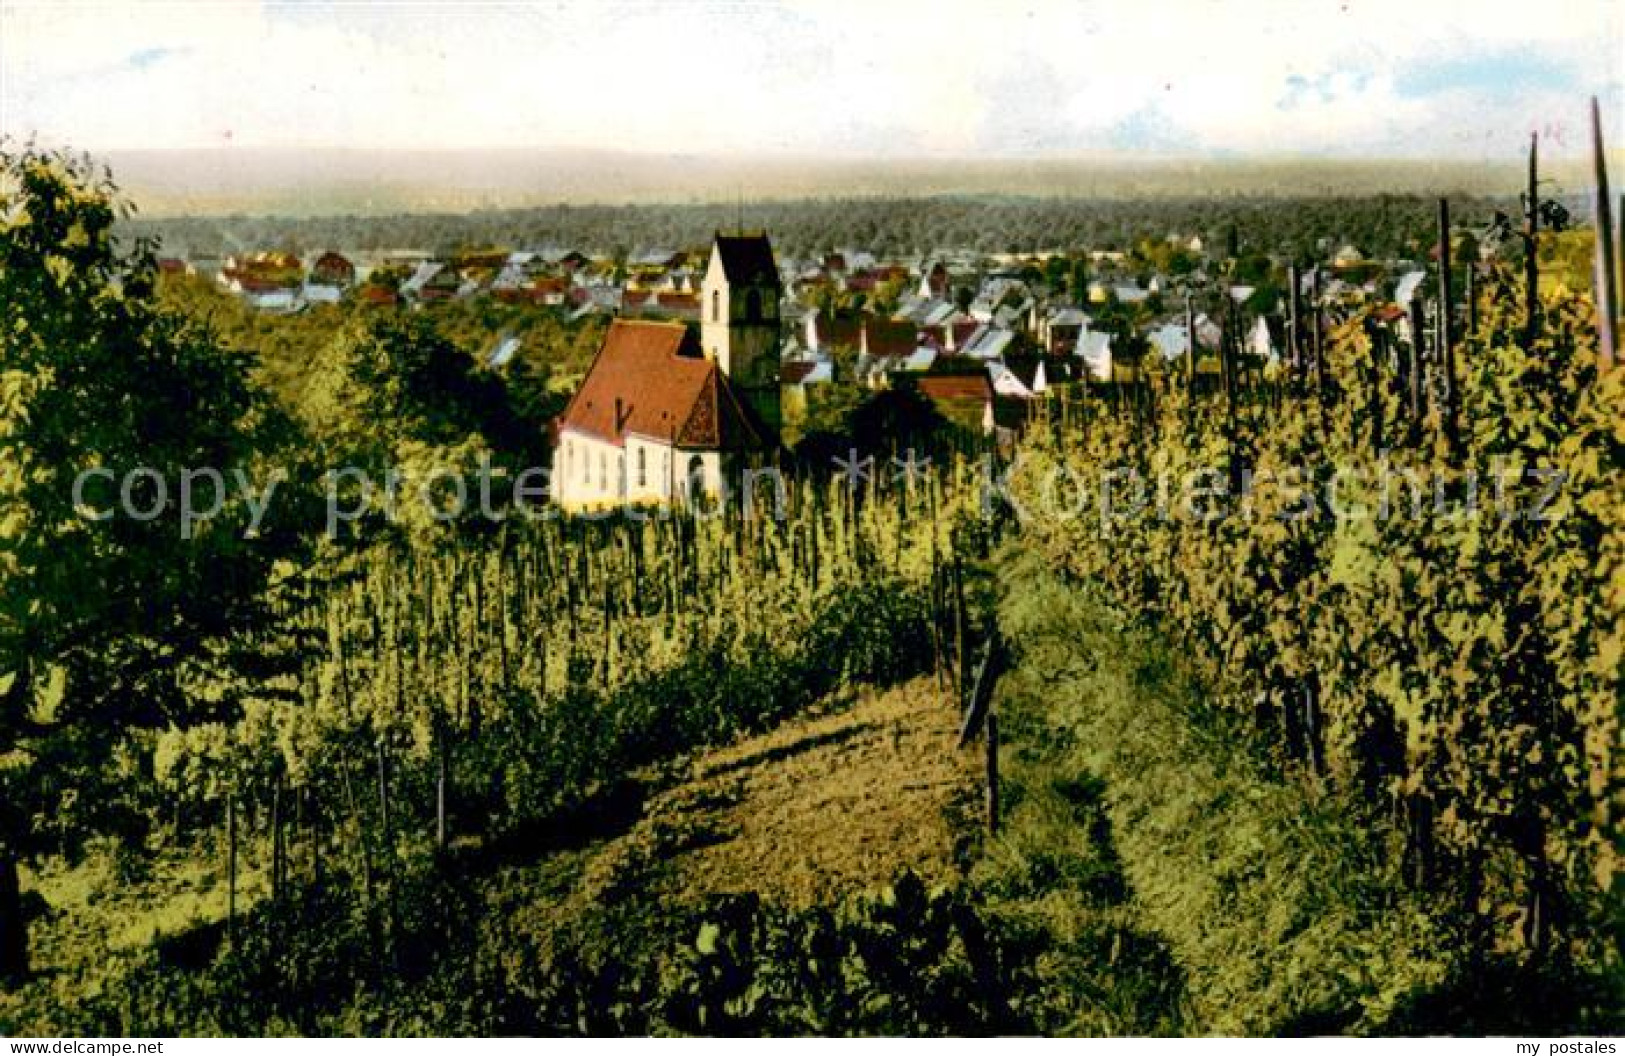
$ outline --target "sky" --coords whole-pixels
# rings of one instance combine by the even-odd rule
[[[840,0],[617,0],[520,4],[432,2],[99,2],[0,0],[0,134],[94,151],[173,147],[586,148],[684,154],[1027,158],[1093,155],[1506,159],[1537,130],[1548,154],[1578,156],[1587,148],[1586,97],[1600,95],[1615,146],[1624,127],[1625,0],[1098,0],[1043,2]]]

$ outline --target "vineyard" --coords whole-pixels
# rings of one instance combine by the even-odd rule
[[[1378,837],[1378,859],[1401,890],[1425,894],[1470,960],[1512,956],[1618,972],[1618,955],[1602,922],[1618,919],[1619,823],[1625,774],[1618,757],[1621,662],[1625,649],[1625,491],[1618,470],[1625,452],[1625,377],[1599,356],[1592,301],[1570,294],[1530,302],[1516,276],[1493,264],[1478,280],[1458,343],[1401,340],[1380,314],[1367,310],[1327,313],[1323,356],[1313,322],[1303,326],[1300,364],[1265,378],[1224,369],[1224,393],[1193,399],[1179,377],[1120,413],[1104,413],[1099,401],[1066,407],[1043,426],[1011,475],[1013,501],[1030,511],[1023,536],[1077,581],[1089,584],[1178,643],[1222,710],[1312,797],[1344,802]],[[1149,498],[1080,516],[1056,494],[1110,495],[1129,482],[1207,481],[1207,491],[1170,503]],[[1335,477],[1340,505],[1324,501]]]
[[[196,825],[221,825],[232,807],[278,831],[295,803],[310,812],[302,838],[321,844],[337,838],[354,851],[416,834],[442,848],[457,836],[456,812],[479,834],[515,828],[581,805],[611,776],[684,749],[766,726],[847,683],[887,684],[932,667],[938,650],[953,650],[947,584],[953,543],[974,523],[968,488],[934,480],[885,501],[838,486],[805,484],[785,496],[794,511],[785,519],[651,515],[646,519],[514,523],[480,540],[447,546],[410,540],[349,555],[330,578],[290,603],[280,622],[289,644],[316,643],[292,673],[254,685],[241,702],[244,719],[159,735],[152,749],[163,813]],[[395,785],[419,794],[391,797]],[[334,830],[310,829],[326,818]]]
[[[263,524],[250,495],[223,497],[213,520],[181,535],[161,494],[154,519],[89,519],[72,482],[79,467],[298,466],[399,458],[456,462],[475,449],[518,460],[535,440],[497,382],[427,323],[351,321],[299,366],[323,323],[308,320],[270,382],[255,373],[249,321],[226,319],[234,340],[155,294],[152,246],[116,250],[113,188],[79,161],[0,154],[14,196],[0,248],[0,449],[0,1032],[38,1034],[1091,1034],[1562,1033],[1617,1029],[1622,990],[1620,684],[1625,645],[1625,374],[1615,362],[1611,278],[1595,300],[1541,269],[1595,252],[1586,232],[1543,232],[1533,165],[1524,227],[1469,255],[1442,202],[1430,283],[1406,306],[1337,301],[1311,259],[1286,266],[1290,326],[1279,362],[1244,355],[1245,309],[1224,289],[1195,290],[1188,305],[1224,322],[1218,347],[1036,400],[1017,443],[939,437],[930,463],[885,445],[845,446],[843,466],[763,475],[746,503],[565,518],[505,507],[499,520],[360,522],[324,537],[308,479]]]

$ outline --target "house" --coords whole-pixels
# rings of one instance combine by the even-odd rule
[[[781,387],[805,387],[833,382],[833,363],[825,359],[800,359],[792,361],[787,360],[781,364]]]
[[[355,283],[356,269],[350,261],[336,252],[329,251],[318,258],[312,266],[303,288],[303,298],[310,303],[337,303]]]
[[[915,373],[922,373],[928,371],[938,358],[939,350],[934,346],[927,344],[921,344],[915,348],[913,352],[902,358],[896,369],[906,372]]]
[[[1088,331],[1080,336],[1074,354],[1082,360],[1090,377],[1099,381],[1112,381],[1114,360],[1110,334],[1096,331]]]
[[[727,363],[706,352],[694,330],[678,322],[617,319],[612,323],[586,377],[557,424],[557,441],[552,460],[551,498],[565,510],[580,510],[624,504],[664,504],[720,495],[737,470],[773,450],[777,439],[749,408],[729,374]]]
[[[829,359],[802,358],[794,360],[786,359],[781,364],[781,397],[784,413],[804,414],[807,408],[809,391],[815,386],[829,384],[834,379],[834,365]]]
[[[1010,355],[998,362],[989,365],[989,372],[996,394],[1002,397],[1021,399],[1036,399],[1049,395],[1056,385],[1074,382],[1080,379],[1083,364],[1071,355],[1056,356],[1039,353],[1024,352]]]
[[[415,298],[420,303],[447,301],[467,296],[473,292],[474,287],[471,281],[460,276],[456,270],[448,267],[439,267],[415,290]]]
[[[412,299],[419,297],[426,286],[444,270],[444,264],[436,261],[424,261],[417,264],[413,272],[400,286],[399,293],[404,298]]]
[[[1001,329],[1013,330],[1030,324],[1034,311],[1034,303],[1030,298],[1017,304],[1004,304],[995,311],[992,321],[993,325]]]
[[[486,357],[486,367],[494,369],[500,368],[510,363],[521,347],[521,338],[516,335],[504,335],[497,343],[493,349]]]
[[[1277,362],[1281,357],[1281,353],[1285,346],[1285,331],[1283,323],[1278,317],[1268,316],[1259,316],[1255,322],[1244,345],[1244,349],[1247,354],[1261,358],[1269,362]]]
[[[994,392],[988,376],[985,372],[970,374],[928,374],[917,377],[915,384],[919,393],[929,399],[944,418],[972,432],[991,434],[995,428],[994,407]]]
[[[291,314],[301,310],[306,306],[299,289],[278,286],[262,289],[244,287],[243,296],[244,302],[256,309],[275,314]]]
[[[862,319],[859,329],[858,355],[855,367],[857,379],[872,388],[886,387],[890,374],[907,369],[908,360],[917,354],[921,348],[916,328],[906,321],[888,320],[867,316]]]
[[[950,279],[947,269],[940,260],[922,268],[921,280],[917,295],[923,300],[938,300],[948,297]]]
[[[857,350],[861,339],[862,318],[858,313],[848,310],[838,310],[832,314],[820,312],[804,316],[804,344],[808,350],[821,355],[827,355],[836,349]]]
[[[621,312],[626,302],[621,286],[610,283],[586,283],[572,287],[570,301],[578,307],[578,314],[612,313]],[[588,309],[584,313],[579,309]]]
[[[989,364],[990,381],[996,396],[1031,399],[1048,392],[1048,382],[1043,361],[1039,359],[1034,362],[1031,374],[1020,373],[1003,363]]]
[[[1209,351],[1217,352],[1223,339],[1223,327],[1205,313],[1199,313],[1194,321],[1197,343],[1197,351],[1199,355]]]
[[[1146,335],[1150,345],[1165,362],[1183,360],[1190,346],[1189,335],[1184,325],[1168,323],[1150,332]]]
[[[1417,296],[1427,278],[1427,272],[1416,270],[1407,273],[1401,277],[1396,286],[1394,302],[1402,306],[1408,306]]]
[[[900,302],[892,317],[898,321],[909,321],[922,328],[932,328],[945,326],[960,314],[956,306],[946,300],[910,297]]]
[[[645,305],[645,314],[657,317],[690,320],[698,320],[700,316],[700,296],[696,293],[656,291]]]
[[[355,284],[356,276],[355,266],[345,257],[334,251],[327,251],[320,256],[312,266],[307,281],[309,285],[334,287],[345,291]]]
[[[357,297],[360,303],[368,306],[379,307],[393,306],[397,304],[399,299],[395,291],[385,285],[369,282],[358,288]]]
[[[986,329],[984,325],[967,316],[957,316],[942,328],[942,344],[945,351],[955,353],[973,343]]]
[[[1000,309],[1007,306],[1016,306],[1018,313],[1025,310],[1021,306],[1027,295],[1026,287],[1020,281],[1002,276],[992,276],[985,281],[968,309],[969,314],[979,322],[994,323]],[[999,325],[1009,325],[1005,321]]]
[[[860,330],[859,351],[861,357],[873,358],[911,355],[918,346],[916,326],[906,321],[884,320],[870,317],[863,320]]]
[[[216,277],[218,282],[231,292],[242,296],[245,302],[260,310],[282,313],[296,311],[304,307],[303,285],[304,269],[298,257],[290,253],[273,251],[228,256]]]
[[[1080,335],[1092,322],[1091,317],[1078,308],[1065,306],[1053,309],[1039,318],[1036,336],[1039,343],[1045,350],[1053,354],[1068,354],[1074,349]]]
[[[1013,330],[991,326],[983,326],[967,338],[957,351],[961,355],[986,361],[998,359],[1015,346],[1016,335]]]

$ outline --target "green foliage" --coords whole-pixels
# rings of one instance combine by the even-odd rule
[[[1369,256],[1413,256],[1430,244],[1435,198],[1429,193],[1391,194],[1396,174],[1390,167],[1366,174],[1364,187],[1330,194],[1321,175],[1311,185],[1288,166],[1268,175],[1272,186],[1215,194],[1216,172],[1203,172],[1202,194],[1194,194],[1190,173],[1172,166],[1164,172],[1136,171],[1112,193],[1094,193],[1074,183],[1033,194],[925,194],[749,202],[752,221],[773,233],[775,248],[787,257],[817,258],[834,246],[856,246],[881,255],[916,255],[952,247],[992,253],[1049,251],[1057,247],[1128,247],[1145,240],[1158,244],[1172,232],[1203,235],[1212,250],[1222,246],[1216,234],[1232,227],[1246,233],[1246,243],[1302,259],[1325,237],[1352,242]],[[715,231],[737,226],[734,204],[594,205],[564,204],[528,209],[483,209],[459,215],[443,212],[378,216],[177,217],[133,222],[133,231],[187,247],[194,253],[224,255],[239,246],[336,245],[360,250],[422,246],[449,250],[462,245],[563,246],[625,260],[627,246],[704,246]],[[1453,203],[1460,218],[1487,217],[1502,200],[1458,196]],[[1169,267],[1182,265],[1177,247],[1164,242]],[[1503,173],[1481,170],[1473,182],[1499,181]],[[1424,183],[1436,187],[1440,176],[1430,167]]]
[[[502,385],[489,375],[476,374],[472,358],[440,334],[425,317],[386,313],[356,318],[334,336],[312,380],[302,408],[310,432],[324,447],[330,465],[356,464],[376,469],[411,443],[442,446],[462,442],[475,433],[492,446],[518,453],[537,450],[540,430],[523,427],[509,410]]]
[[[1298,781],[1350,798],[1389,844],[1377,862],[1429,897],[1464,956],[1550,957],[1598,973],[1615,963],[1603,927],[1618,866],[1620,763],[1607,746],[1617,745],[1623,617],[1617,587],[1625,529],[1621,477],[1623,376],[1597,377],[1590,304],[1570,296],[1547,301],[1542,332],[1532,348],[1521,347],[1520,291],[1499,271],[1485,284],[1480,329],[1459,348],[1462,439],[1452,446],[1438,400],[1423,421],[1407,420],[1404,387],[1388,365],[1392,338],[1361,315],[1347,322],[1331,340],[1328,384],[1321,396],[1246,391],[1233,421],[1216,402],[1188,405],[1180,391],[1165,394],[1153,421],[1094,415],[1040,438],[1015,476],[1016,499],[1037,510],[1049,470],[1065,460],[1092,495],[1107,467],[1180,482],[1196,471],[1263,481],[1230,516],[1209,519],[1183,508],[1108,519],[1035,517],[1028,534],[1052,559],[1171,634],[1215,688],[1215,703],[1266,744]],[[1556,469],[1564,481],[1547,519],[1504,515],[1490,484],[1498,466],[1512,475],[1506,499],[1527,515],[1543,492],[1525,468]],[[1463,515],[1465,468],[1483,475],[1479,513]],[[1367,516],[1333,517],[1323,495],[1335,473],[1342,507]],[[1406,472],[1428,482],[1419,508],[1408,509]],[[1317,498],[1309,506],[1288,475],[1306,467]],[[1448,480],[1442,507],[1432,500],[1436,480]],[[1379,517],[1385,486],[1396,509]]]
[[[27,1029],[199,1032],[435,1032],[766,1029],[926,1031],[990,1024],[989,996],[967,1005],[967,967],[957,930],[967,919],[955,898],[900,885],[898,898],[852,909],[850,921],[762,908],[650,911],[657,925],[616,919],[581,949],[564,937],[535,952],[509,931],[472,939],[505,923],[481,916],[473,873],[517,847],[589,836],[646,765],[774,722],[859,680],[876,685],[913,676],[931,661],[935,563],[967,498],[931,481],[897,503],[806,484],[787,522],[687,519],[511,525],[500,535],[444,546],[410,539],[352,557],[353,570],[328,586],[322,603],[289,615],[325,639],[295,684],[302,708],[252,711],[235,725],[172,731],[154,749],[153,799],[173,804],[190,837],[219,830],[228,797],[244,818],[275,818],[275,803],[301,803],[300,861],[322,861],[243,915],[236,947],[223,949],[218,919],[145,954],[70,998],[41,981],[26,994]],[[803,975],[780,975],[779,951],[814,942],[827,962],[807,968],[825,989],[814,998],[802,993]],[[445,759],[452,842],[432,852],[440,759]],[[712,963],[690,944],[706,922],[721,925]],[[252,846],[277,843],[287,815]],[[846,992],[868,994],[857,1012],[841,1000]],[[848,930],[862,938],[854,953],[844,944]],[[904,522],[936,529],[904,534]]]
[[[209,329],[154,307],[154,261],[147,246],[120,255],[110,232],[118,209],[112,184],[76,157],[25,152],[0,154],[0,302],[7,306],[0,342],[0,676],[8,685],[0,705],[0,857],[72,845],[85,834],[140,822],[119,785],[128,775],[115,766],[123,733],[227,715],[257,693],[233,646],[246,629],[268,621],[272,599],[262,591],[276,566],[298,554],[300,542],[273,519],[253,542],[244,539],[251,515],[239,489],[225,488],[218,515],[183,532],[177,512],[181,475],[196,466],[258,478],[288,434],[285,422],[253,387],[245,359],[221,353]],[[125,501],[153,516],[87,519],[85,507],[104,512],[116,502],[119,481],[138,468],[147,475],[125,489]],[[77,495],[74,481],[89,468],[107,473]]]
[[[1018,650],[1019,669],[1009,686],[1016,723],[1035,721],[1028,711],[1043,701],[1043,722],[1066,730],[1056,763],[1077,782],[1097,781],[1104,814],[1129,889],[1146,925],[1166,942],[1181,970],[1191,1033],[1266,1035],[1382,1030],[1397,1003],[1411,991],[1442,983],[1449,958],[1447,937],[1435,931],[1421,898],[1401,894],[1397,873],[1342,802],[1316,798],[1259,763],[1256,740],[1243,723],[1178,676],[1157,643],[1125,627],[1086,590],[1067,586],[1033,559],[1011,559],[1000,624]],[[1057,888],[1109,884],[1113,873],[1095,870]]]
[[[1026,950],[1001,947],[961,892],[927,889],[907,873],[875,895],[854,897],[828,909],[797,911],[765,904],[752,896],[715,897],[697,905],[610,905],[549,927],[544,935],[505,934],[485,920],[467,885],[452,883],[433,870],[419,870],[401,880],[396,938],[406,964],[420,966],[397,978],[371,957],[375,935],[352,905],[319,892],[281,911],[297,913],[299,927],[285,930],[269,913],[255,914],[235,951],[224,953],[204,972],[186,971],[182,949],[141,956],[100,995],[50,1017],[55,1030],[103,1034],[348,1035],[815,1034],[973,1034],[1030,1032],[1032,1026],[1007,1002],[1005,971],[1024,962]]]

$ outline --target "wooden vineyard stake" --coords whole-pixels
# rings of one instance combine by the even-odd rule
[[[1454,304],[1451,277],[1450,226],[1448,199],[1440,198],[1438,204],[1439,257],[1438,261],[1439,303],[1439,342],[1438,363],[1443,376],[1445,432],[1453,451],[1459,445],[1457,415],[1458,397],[1455,371],[1452,333]]]
[[[999,739],[996,713],[990,711],[986,718],[985,746],[986,791],[985,796],[987,827],[990,835],[997,835],[999,824],[999,780],[998,761]]]
[[[1596,271],[1599,353],[1599,374],[1610,370],[1617,361],[1618,289],[1613,225],[1598,101],[1594,95],[1591,100],[1591,121],[1594,173],[1594,219],[1596,230]]]
[[[270,820],[272,835],[272,895],[273,901],[280,899],[282,894],[283,866],[282,780],[279,776],[273,790]]]
[[[1477,285],[1476,280],[1477,264],[1469,259],[1464,270],[1464,298],[1467,309],[1467,317],[1466,330],[1464,336],[1469,339],[1476,335],[1478,327]]]
[[[1538,133],[1531,133],[1526,196],[1525,237],[1525,317],[1526,345],[1532,349],[1537,326],[1538,298],[1538,262],[1537,258],[1538,210]]]
[[[982,659],[979,665],[958,738],[958,746],[962,748],[969,744],[977,735],[989,711],[994,684],[999,674],[1002,661],[1002,648],[996,628],[985,647]]]
[[[236,907],[238,859],[238,845],[236,797],[232,792],[227,798],[228,885],[227,939],[229,948],[236,949]]]
[[[1316,265],[1311,274],[1312,290],[1312,337],[1314,382],[1317,395],[1324,395],[1327,383],[1324,361],[1325,356],[1324,339],[1324,322],[1322,304],[1322,279],[1320,266]]]
[[[956,699],[963,705],[967,683],[969,662],[967,646],[967,625],[961,559],[955,549],[951,570],[954,599],[954,676]]]
[[[1187,342],[1186,355],[1186,368],[1188,392],[1187,407],[1188,414],[1193,412],[1196,389],[1196,335],[1191,297],[1187,294],[1185,300],[1185,322]]]
[[[1414,297],[1409,304],[1410,336],[1407,366],[1407,399],[1409,416],[1413,422],[1419,421],[1422,415],[1421,399],[1422,395],[1423,347],[1425,323],[1424,310],[1420,297]]]
[[[1289,362],[1294,382],[1298,379],[1301,369],[1302,327],[1302,315],[1300,277],[1297,263],[1288,266],[1289,296]]]

